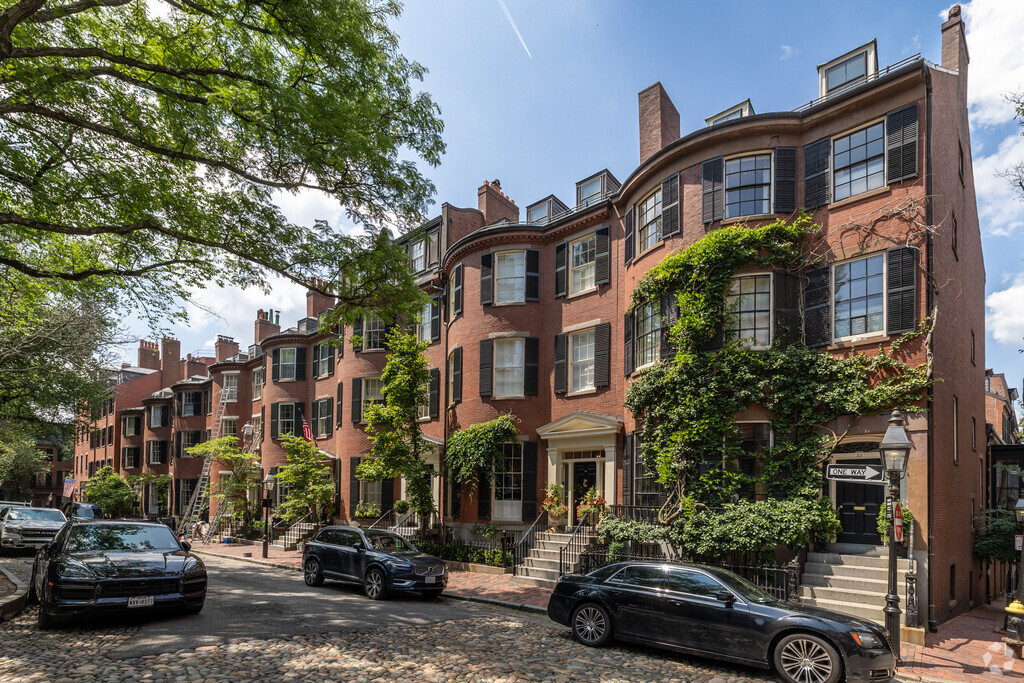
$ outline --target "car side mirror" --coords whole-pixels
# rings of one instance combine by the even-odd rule
[[[361,541],[357,541],[352,544],[352,547],[356,549],[358,551],[360,551],[364,550],[364,545]]]
[[[723,602],[728,606],[734,603],[737,600],[732,592],[723,590],[716,593],[715,597],[719,601]]]
[[[188,552],[191,550],[192,546],[189,542],[185,541],[180,541],[180,545],[183,551]]]

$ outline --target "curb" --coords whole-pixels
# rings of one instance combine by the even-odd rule
[[[518,611],[525,611],[546,614],[546,608],[534,605],[472,595],[467,595],[446,591],[443,596],[456,599],[499,606]],[[202,550],[197,550],[193,548],[192,552],[197,554],[249,563],[271,568],[283,569],[298,572],[302,571],[300,567],[254,558],[245,558]]]
[[[12,595],[0,600],[0,621],[8,621],[24,609],[27,603],[28,585],[0,566],[0,572],[15,585],[15,591]]]

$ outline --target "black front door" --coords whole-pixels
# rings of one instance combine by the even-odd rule
[[[840,515],[842,530],[837,538],[837,542],[878,545],[882,542],[877,531],[877,517],[884,504],[885,486],[878,484],[873,484],[836,481],[836,505]],[[835,464],[844,464],[875,467],[881,469],[880,460],[837,460]]]
[[[588,490],[597,486],[597,462],[591,461],[589,462],[577,462],[573,463],[573,479],[572,500],[570,512],[574,524],[580,522],[576,518],[575,511],[580,502],[585,496]]]

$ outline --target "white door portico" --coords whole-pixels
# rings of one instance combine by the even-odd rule
[[[576,411],[536,429],[538,435],[547,442],[548,463],[547,482],[560,482],[567,488],[567,494],[571,495],[572,476],[568,463],[578,461],[582,455],[587,460],[596,461],[597,487],[609,504],[616,503],[616,457],[618,434],[622,431],[623,423],[618,418],[586,411]]]

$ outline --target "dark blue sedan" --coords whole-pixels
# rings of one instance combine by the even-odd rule
[[[700,565],[629,562],[605,566],[585,576],[561,576],[551,595],[547,609],[550,619],[572,628],[573,636],[584,645],[599,646],[616,639],[765,668],[773,667],[787,683],[835,683],[845,676],[847,681],[889,681],[894,671],[895,661],[884,630],[873,623],[835,612],[778,600],[730,571]]]
[[[326,578],[361,583],[368,598],[375,600],[383,599],[392,591],[418,591],[427,596],[440,596],[447,584],[448,576],[443,560],[421,552],[406,538],[390,531],[338,526],[324,527],[305,546],[303,552],[304,582],[310,586],[320,586]]]

